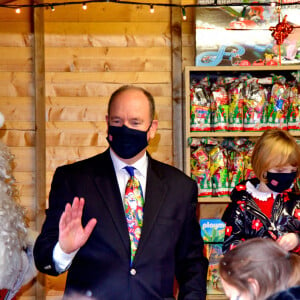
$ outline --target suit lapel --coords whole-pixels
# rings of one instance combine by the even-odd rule
[[[164,202],[167,194],[167,186],[162,182],[163,178],[160,177],[159,173],[154,170],[152,165],[152,160],[149,156],[149,164],[147,173],[146,196],[144,209],[143,224],[142,232],[135,258],[137,259],[142,252],[145,246],[150,233],[155,223],[161,206]]]
[[[130,250],[130,246],[129,237],[125,215],[122,201],[119,189],[117,180],[111,159],[108,150],[103,154],[106,155],[103,160],[99,163],[99,167],[95,179],[96,186],[110,213],[113,221],[119,234],[125,248],[128,254]]]

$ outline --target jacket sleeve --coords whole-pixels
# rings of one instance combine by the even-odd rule
[[[222,248],[224,254],[225,253],[227,252],[231,249],[237,245],[242,241],[245,239],[245,226],[244,215],[238,204],[237,204],[233,202],[229,204],[224,213],[222,217],[222,221],[226,223],[225,232],[225,236]]]
[[[204,255],[204,243],[202,237],[201,238],[200,226],[196,216],[197,196],[197,187],[196,183],[193,187],[189,205],[187,208],[187,212],[185,222],[178,245],[180,245],[177,250],[177,262],[175,271],[177,280],[179,284],[179,293],[178,300],[205,300],[206,296],[206,283],[208,263],[207,259]]]

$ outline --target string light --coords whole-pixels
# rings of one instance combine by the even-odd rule
[[[87,6],[86,3],[83,3],[82,5],[82,9],[85,10],[87,10]]]
[[[54,6],[52,4],[51,6],[51,11],[54,12],[55,10]]]
[[[55,7],[56,6],[76,5],[80,4],[84,7],[88,3],[94,3],[115,2],[119,4],[136,5],[145,5],[150,6],[150,10],[152,5],[153,7],[153,3],[149,2],[143,2],[131,1],[123,0],[125,1],[117,0],[86,0],[82,2],[78,1],[55,2],[51,3],[41,2],[42,3],[37,2],[33,2],[33,4],[10,4],[10,2],[4,4],[0,2],[0,7],[5,8],[10,8],[15,10],[28,7],[34,8],[41,7],[49,8],[51,6]],[[183,12],[186,8],[193,7],[216,7],[237,6],[241,6],[246,5],[242,0],[234,2],[234,0],[208,0],[201,3],[193,4],[186,4],[183,6],[179,4],[169,3],[155,3],[154,6],[173,7],[179,7]],[[283,4],[281,0],[278,0],[281,7],[288,6],[300,5],[300,0],[296,1],[290,1],[292,2],[287,1]],[[271,6],[276,5],[276,0],[265,0],[264,2],[260,2],[259,6]],[[254,0],[251,2],[247,3],[248,6],[254,5],[259,5]]]
[[[150,13],[154,13],[154,7],[152,3],[150,6]]]
[[[20,8],[16,8],[15,12],[18,14],[22,13],[21,12],[21,9]]]
[[[187,19],[185,9],[185,7],[182,7],[182,18],[185,22]]]

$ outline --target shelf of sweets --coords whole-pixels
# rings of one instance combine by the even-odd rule
[[[297,131],[300,129],[300,120],[299,111],[300,107],[299,88],[299,83],[300,71],[296,69],[292,70],[273,70],[240,71],[225,70],[214,71],[208,70],[188,72],[186,90],[186,100],[189,107],[186,113],[187,124],[190,124],[189,131],[189,135],[202,135],[227,135],[240,136],[249,134],[254,136],[258,135],[265,130],[271,128],[281,128],[286,130]]]
[[[273,67],[229,67],[213,67],[209,69],[200,67],[186,67],[185,74],[186,103],[185,108],[185,164],[184,168],[186,173],[197,181],[199,189],[198,203],[230,203],[229,194],[233,187],[242,180],[251,178],[253,175],[249,157],[255,141],[267,128],[281,128],[289,131],[296,137],[300,136],[300,90],[299,81],[300,75],[299,66]]]
[[[222,132],[218,131],[206,131],[196,132],[194,131],[190,133],[190,136],[193,137],[197,138],[198,137],[258,137],[265,131],[226,131]],[[298,137],[300,137],[300,130],[290,130],[290,132],[293,136]]]

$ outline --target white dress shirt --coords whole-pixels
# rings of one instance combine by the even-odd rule
[[[128,166],[118,158],[114,152],[110,148],[110,153],[117,179],[124,207],[124,198],[126,185],[128,180],[130,176],[124,167]],[[57,272],[61,273],[67,270],[71,264],[74,257],[79,250],[79,248],[73,252],[69,254],[65,253],[61,248],[58,242],[56,243],[53,253],[53,259]],[[141,185],[144,199],[145,199],[146,185],[146,181],[148,162],[148,158],[145,152],[144,156],[132,165],[131,166],[135,168],[134,173]]]

